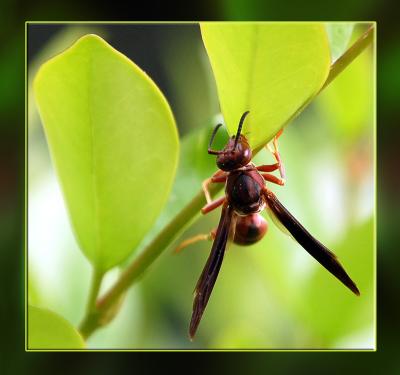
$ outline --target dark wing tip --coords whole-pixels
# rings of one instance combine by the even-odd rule
[[[315,257],[323,266],[345,286],[352,291],[355,295],[360,296],[360,292],[355,283],[350,277],[345,270],[343,266],[340,262],[336,255],[322,245],[321,246],[326,252],[328,256],[329,262],[323,262],[319,258]]]
[[[353,282],[351,286],[350,285],[348,286],[355,295],[360,296],[360,292],[355,283]]]
[[[332,252],[310,234],[291,214],[279,201],[273,193],[266,188],[263,193],[267,203],[273,214],[277,219],[289,232],[296,241],[313,257],[334,276],[353,292],[353,293],[359,297],[360,293],[356,285],[345,270],[334,253]]]
[[[352,291],[355,295],[360,296],[360,292],[354,281],[350,277],[345,270],[343,266],[338,259],[335,254],[334,254],[325,248],[329,256],[330,260],[329,262],[323,262],[316,258],[323,266],[345,286]]]
[[[189,337],[192,342],[193,340],[195,335],[200,321],[199,315],[194,313],[193,314],[190,322],[189,331]]]
[[[204,302],[201,298],[201,295],[198,294],[200,293],[196,293],[195,302],[194,300],[192,316],[189,327],[189,337],[192,342],[194,338],[201,320],[205,307]]]

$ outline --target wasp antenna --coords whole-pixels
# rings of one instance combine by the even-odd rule
[[[208,152],[210,154],[218,155],[222,153],[222,151],[216,151],[211,149],[212,145],[213,142],[216,134],[218,130],[222,125],[220,122],[214,129],[209,143]]]
[[[251,111],[245,111],[241,117],[238,128],[237,133],[235,139],[234,149],[236,148],[240,135],[243,124],[244,121],[246,117],[249,113]]]

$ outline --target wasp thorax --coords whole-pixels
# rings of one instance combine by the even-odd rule
[[[217,157],[217,161],[216,162],[219,169],[226,171],[230,171],[244,166],[248,164],[251,160],[252,156],[252,152],[246,138],[241,134],[235,148],[235,137],[232,137],[228,142],[224,149]]]

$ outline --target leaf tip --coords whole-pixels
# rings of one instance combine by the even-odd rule
[[[83,44],[92,43],[99,43],[108,45],[108,44],[103,38],[96,34],[92,33],[84,35],[78,39],[77,40],[71,47]]]

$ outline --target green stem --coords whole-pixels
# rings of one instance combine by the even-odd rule
[[[82,322],[79,329],[83,337],[85,338],[89,337],[92,332],[97,328],[98,324],[99,313],[96,306],[96,301],[99,294],[100,289],[103,277],[104,277],[104,272],[94,268],[91,283],[87,305],[86,312]]]
[[[205,203],[204,193],[201,189],[189,204],[180,211],[175,217],[153,240],[124,271],[116,282],[106,294],[99,299],[93,313],[87,316],[83,322],[80,329],[85,338],[89,337],[95,330],[101,326],[102,320],[124,292],[138,280],[138,279],[157,258],[190,224],[199,214],[201,208]],[[356,58],[372,42],[373,38],[374,27],[372,25],[331,67],[328,77],[320,92]],[[223,187],[215,185],[210,188],[212,194],[218,193]],[[299,114],[306,106],[306,104],[293,115],[291,119]],[[256,149],[254,154],[259,151],[262,147]]]
[[[117,300],[122,293],[130,287],[151,264],[191,223],[196,217],[206,202],[203,191],[201,189],[188,205],[181,210],[175,217],[154,239],[130,265],[126,268],[112,288],[98,301],[97,305],[100,312],[106,312]],[[213,195],[223,187],[214,185],[209,189]]]

